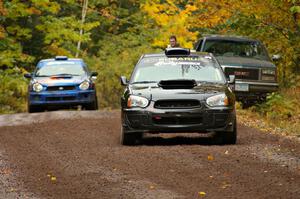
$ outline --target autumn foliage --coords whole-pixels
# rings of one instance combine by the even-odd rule
[[[131,70],[141,54],[153,51],[159,51],[167,46],[169,35],[176,35],[181,46],[191,48],[200,36],[204,34],[222,34],[241,35],[259,39],[266,45],[270,54],[281,54],[282,58],[276,65],[278,66],[278,77],[281,87],[299,87],[300,61],[300,0],[294,0],[158,0],[95,0],[91,1],[81,0],[30,0],[26,1],[20,0],[0,0],[0,75],[1,79],[0,92],[0,112],[21,112],[26,110],[26,80],[21,76],[26,72],[31,72],[38,61],[43,58],[48,58],[57,55],[65,55],[73,57],[79,52],[79,57],[85,59],[91,69],[100,72],[97,82],[100,107],[106,107],[115,108],[119,106],[119,96],[122,88],[119,84],[118,76],[123,75],[129,76]],[[84,2],[88,2],[84,24],[82,20],[82,10],[84,6]],[[82,43],[78,52],[78,42]]]

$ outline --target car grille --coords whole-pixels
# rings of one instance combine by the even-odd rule
[[[202,122],[202,117],[200,116],[188,117],[190,116],[178,117],[173,116],[175,117],[168,116],[170,117],[158,116],[154,116],[152,119],[153,123],[159,125],[186,125],[201,124]]]
[[[240,68],[234,68],[226,67],[225,69],[225,73],[226,77],[229,77],[229,75],[235,75],[236,79],[243,79],[254,80],[258,80],[259,78],[259,69]]]
[[[46,101],[69,101],[74,100],[77,98],[73,96],[66,96],[64,97],[46,97]]]
[[[197,108],[201,106],[199,101],[197,100],[160,100],[155,102],[154,107],[160,109],[176,109],[193,108]]]
[[[74,90],[77,88],[74,86],[48,86],[47,89],[47,91],[61,91],[70,90]]]

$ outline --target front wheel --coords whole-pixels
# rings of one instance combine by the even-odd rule
[[[222,142],[222,144],[236,144],[237,138],[237,133],[236,120],[233,125],[234,125],[233,128],[233,130],[229,132],[218,132],[218,136],[221,138]]]
[[[43,108],[38,106],[28,105],[28,112],[31,113],[42,112],[45,110]]]
[[[142,137],[142,133],[127,133],[123,126],[121,126],[121,130],[120,143],[123,145],[135,145],[139,143],[141,141]]]
[[[93,102],[88,104],[85,106],[86,110],[98,110],[98,106],[97,97],[94,102],[93,100]]]

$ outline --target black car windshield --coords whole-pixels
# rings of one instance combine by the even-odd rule
[[[85,74],[85,72],[84,68],[80,63],[76,62],[59,62],[55,61],[57,62],[48,62],[46,63],[42,66],[37,68],[35,75],[36,76],[61,76],[68,75],[77,76],[81,76]]]
[[[269,60],[268,56],[265,49],[261,44],[260,42],[254,41],[242,41],[222,40],[206,40],[205,45],[203,51],[212,53],[216,56],[221,56],[236,57],[234,56],[242,57],[259,59],[264,60]]]
[[[212,58],[208,56],[209,57],[175,57],[171,58],[163,57],[152,57],[144,58],[140,61],[136,67],[134,72],[131,78],[131,83],[147,83],[158,82],[162,80],[188,79],[192,79],[197,81],[204,82],[220,83],[225,84],[225,79],[222,70],[217,63]]]

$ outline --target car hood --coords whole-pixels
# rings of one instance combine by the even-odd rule
[[[87,76],[72,76],[70,77],[61,77],[57,78],[49,77],[35,77],[34,80],[42,84],[42,85],[51,86],[68,85],[74,85],[79,84],[88,78],[85,77]]]
[[[235,66],[252,67],[275,67],[275,66],[272,62],[265,60],[261,60],[252,58],[236,57],[219,56],[217,57],[216,57],[219,62],[222,66]]]
[[[130,92],[131,94],[145,97],[154,101],[158,100],[169,99],[196,99],[201,100],[205,99],[209,96],[215,95],[217,94],[226,92],[227,87],[226,85],[218,84],[199,84],[193,88],[191,89],[164,89],[160,87],[156,84],[140,84],[138,85],[131,85],[129,86]]]

